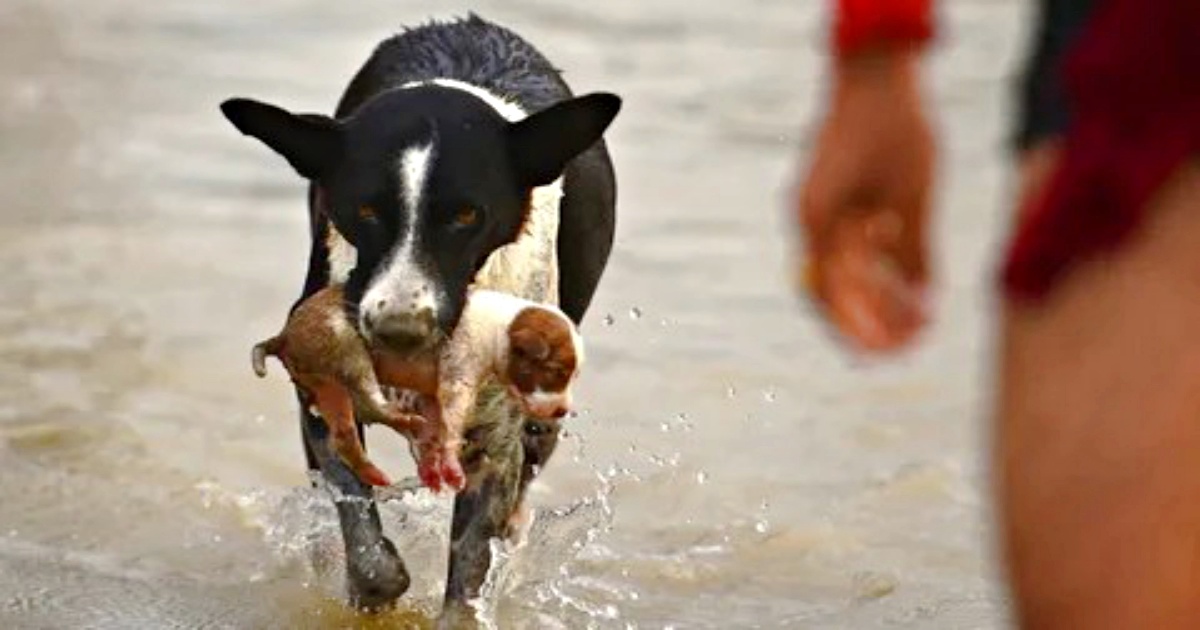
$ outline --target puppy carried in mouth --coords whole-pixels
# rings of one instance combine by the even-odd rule
[[[473,290],[469,296],[460,322],[438,353],[404,358],[370,349],[347,316],[342,286],[327,287],[296,306],[281,333],[254,346],[251,362],[258,377],[266,376],[266,356],[279,358],[294,382],[308,394],[329,429],[331,447],[365,484],[391,485],[386,475],[367,458],[355,426],[355,415],[361,423],[387,425],[411,439],[421,481],[436,492],[444,485],[460,490],[466,480],[459,459],[465,420],[474,407],[478,390],[487,378],[494,376],[529,415],[548,420],[562,418],[571,408],[571,387],[583,362],[583,341],[569,318],[556,307],[493,291]],[[386,399],[382,385],[418,392],[420,396],[419,413],[408,412]]]

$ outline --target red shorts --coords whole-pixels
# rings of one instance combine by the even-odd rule
[[[1069,119],[1062,134],[1063,154],[1054,174],[1017,230],[1002,271],[1002,285],[1009,299],[1034,300],[1044,296],[1074,265],[1116,247],[1139,227],[1152,194],[1200,147],[1200,0],[1100,0],[1060,69]]]

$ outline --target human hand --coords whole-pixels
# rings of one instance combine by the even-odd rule
[[[861,54],[839,62],[832,106],[822,126],[811,167],[797,191],[796,210],[808,259],[798,264],[799,279],[827,318],[859,348],[871,351],[890,351],[906,345],[926,323],[929,274],[927,231],[935,152],[931,130],[924,113],[917,77],[918,53],[912,49]]]

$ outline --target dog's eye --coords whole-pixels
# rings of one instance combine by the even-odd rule
[[[479,211],[473,207],[468,206],[460,209],[454,216],[453,224],[457,227],[464,228],[474,226],[479,220]]]
[[[368,205],[359,206],[357,213],[360,219],[371,221],[375,220],[377,216],[376,210],[372,207]]]

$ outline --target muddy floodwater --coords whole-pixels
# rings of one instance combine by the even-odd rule
[[[1007,607],[990,541],[985,449],[990,356],[991,270],[1006,232],[1009,179],[1005,151],[1012,74],[1021,58],[1028,6],[1015,0],[958,0],[943,3],[946,34],[928,71],[945,149],[935,237],[939,245],[937,321],[920,349],[893,361],[863,362],[837,348],[789,287],[783,200],[795,160],[807,150],[824,88],[824,4],[816,0],[405,1],[217,0],[207,2],[108,0],[5,0],[0,3],[0,521],[0,628],[430,628],[444,581],[449,499],[419,492],[384,504],[385,527],[408,561],[415,583],[397,611],[360,618],[343,607],[340,540],[330,501],[308,485],[291,393],[281,370],[257,380],[247,362],[250,345],[276,330],[301,284],[307,253],[304,187],[281,160],[225,123],[216,105],[230,95],[254,96],[300,110],[330,111],[345,83],[377,42],[403,25],[475,11],[521,32],[561,67],[576,91],[611,90],[625,97],[625,108],[608,135],[620,186],[618,238],[610,266],[583,330],[591,351],[566,439],[531,494],[537,511],[529,545],[501,563],[488,586],[487,615],[500,628],[644,628],[989,629],[1006,627]],[[403,444],[383,430],[371,435],[381,466],[402,478],[413,470]]]

